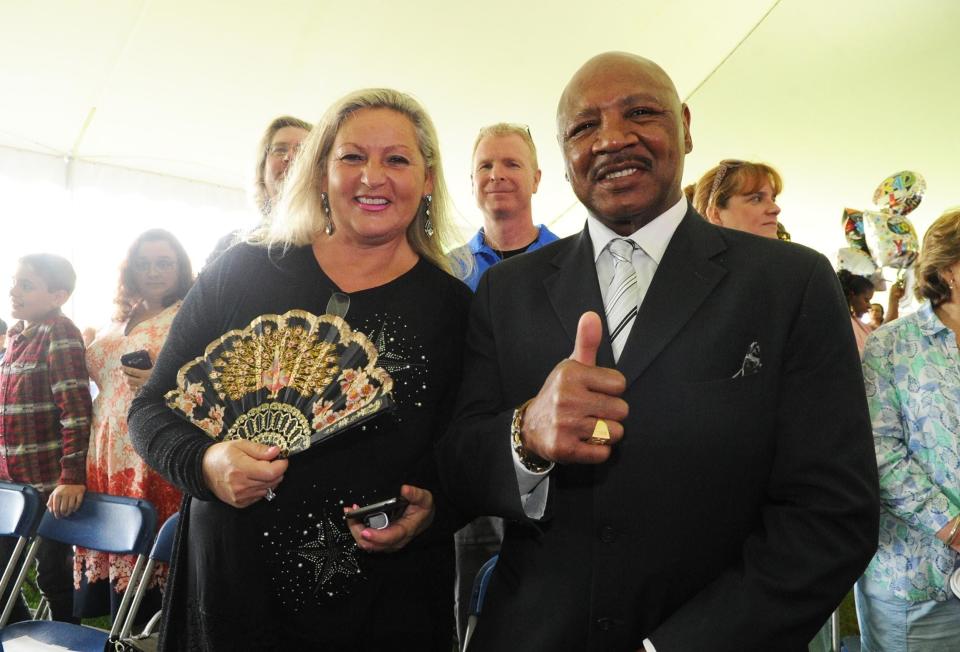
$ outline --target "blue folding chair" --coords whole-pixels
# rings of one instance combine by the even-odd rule
[[[146,563],[146,558],[156,530],[156,513],[149,501],[87,492],[79,510],[70,516],[58,519],[45,512],[38,530],[39,539],[30,547],[24,566],[31,565],[41,539],[48,539],[109,553],[138,555],[128,586],[135,587]],[[121,601],[119,610],[110,632],[57,621],[28,621],[12,624],[0,630],[0,642],[26,636],[38,641],[78,651],[102,652],[107,641],[117,641],[134,593],[128,588]],[[11,601],[15,598],[26,572],[22,570]],[[12,608],[9,600],[7,609]]]
[[[125,641],[129,638],[143,598],[147,591],[157,563],[170,563],[174,539],[179,520],[179,513],[175,513],[167,519],[160,529],[137,587],[126,620],[120,633],[120,639]],[[134,640],[150,636],[162,613],[158,612],[150,620],[139,635]]]
[[[494,555],[482,565],[476,576],[473,584],[469,606],[469,613],[463,641],[462,652],[466,652],[482,610],[488,586],[499,557],[499,555]]]
[[[41,495],[36,489],[28,485],[0,482],[0,536],[17,537],[17,542],[0,580],[0,596],[4,593],[11,579],[16,572],[22,555],[30,540],[35,536],[44,511],[44,507]],[[0,617],[0,629],[6,624],[19,596],[19,587],[22,582],[18,573],[17,590],[11,592],[12,598]],[[28,565],[23,563],[22,574],[25,578]]]

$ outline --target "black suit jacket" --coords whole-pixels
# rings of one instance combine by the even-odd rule
[[[604,316],[589,234],[585,231],[494,267],[484,275],[473,303],[458,417],[439,449],[447,489],[467,512],[507,517],[506,535],[471,651],[530,650],[636,650],[648,636],[659,652],[714,650],[802,650],[864,569],[876,548],[878,533],[877,471],[860,367],[845,301],[828,260],[810,249],[709,225],[691,209],[676,230],[652,281],[617,367],[627,377],[625,437],[603,465],[558,465],[550,474],[546,515],[537,522],[526,517],[521,506],[508,435],[512,409],[534,396],[553,367],[572,352],[579,315],[590,309]],[[759,346],[761,368],[754,374],[736,377],[753,342]],[[597,364],[614,367],[611,349],[605,336]]]

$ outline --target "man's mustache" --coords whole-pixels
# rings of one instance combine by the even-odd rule
[[[627,155],[612,155],[595,165],[591,173],[592,180],[596,181],[613,171],[621,170],[633,167],[646,171],[651,171],[653,167],[653,161],[646,157],[631,154]]]

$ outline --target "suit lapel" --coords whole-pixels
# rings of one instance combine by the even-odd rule
[[[710,259],[727,248],[718,230],[704,221],[691,207],[671,239],[642,304],[638,315],[617,365],[618,369],[625,375],[628,387],[634,382],[687,322],[725,274],[727,269]]]
[[[592,243],[586,225],[579,236],[553,259],[552,263],[558,268],[555,273],[546,277],[543,282],[551,304],[568,336],[571,354],[575,342],[578,322],[582,314],[587,311],[594,311],[599,315],[603,326],[603,335],[598,353],[598,366],[614,367],[612,350],[610,345],[602,299],[598,283]]]

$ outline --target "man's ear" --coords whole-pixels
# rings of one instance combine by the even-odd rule
[[[536,193],[540,182],[542,173],[540,169],[537,169],[534,174],[533,180],[533,184],[532,193]]]
[[[691,115],[688,107],[685,103],[681,105],[682,108],[681,112],[684,134],[685,153],[688,154],[692,152],[693,146],[690,130]]]

